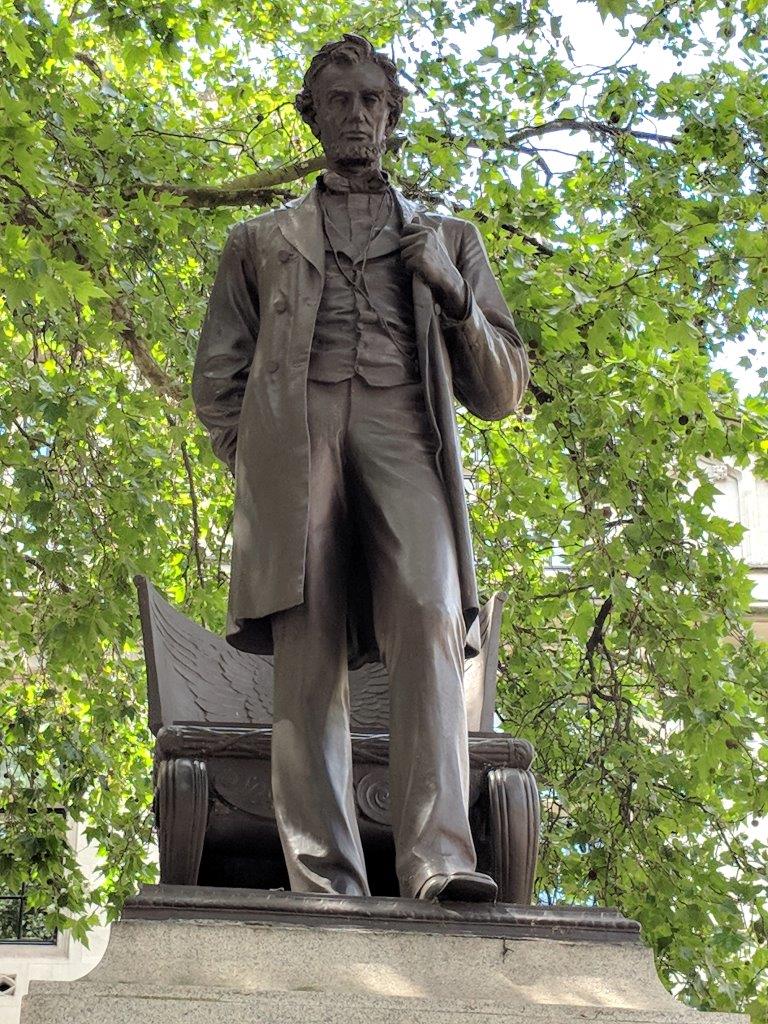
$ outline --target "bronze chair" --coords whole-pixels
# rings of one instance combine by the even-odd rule
[[[262,889],[289,887],[275,820],[270,779],[272,704],[272,658],[241,653],[173,608],[146,577],[136,575],[148,682],[150,728],[155,735],[155,816],[159,839],[161,881],[172,884],[237,886]],[[480,869],[494,876],[503,902],[528,904],[531,900],[539,831],[539,799],[530,766],[535,752],[529,742],[492,731],[501,611],[506,595],[496,593],[481,609],[482,653],[468,662],[465,677],[470,753],[470,819]],[[382,665],[368,665],[350,673],[351,724],[356,808],[372,894],[398,896],[388,802],[388,690],[386,673]]]

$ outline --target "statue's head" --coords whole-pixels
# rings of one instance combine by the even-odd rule
[[[379,160],[388,138],[401,116],[405,91],[398,83],[396,65],[385,55],[376,51],[366,39],[357,35],[345,34],[342,40],[325,44],[314,57],[304,77],[303,88],[296,98],[296,108],[321,143],[330,162],[350,166],[367,164]]]

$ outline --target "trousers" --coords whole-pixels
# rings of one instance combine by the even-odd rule
[[[308,382],[308,422],[310,441],[309,519],[303,604],[272,615],[274,647],[274,710],[272,752],[272,784],[277,824],[293,891],[370,895],[354,804],[349,713],[346,618],[351,535],[359,537],[370,582],[376,640],[390,680],[390,804],[400,894],[412,897],[432,874],[475,870],[476,858],[468,820],[469,764],[463,677],[465,631],[450,511],[435,461],[436,442],[429,423],[421,382],[374,388],[357,376],[337,383]]]

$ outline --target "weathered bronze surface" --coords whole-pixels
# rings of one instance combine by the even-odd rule
[[[228,636],[231,645],[255,654],[274,653],[274,721],[272,739],[272,781],[279,832],[292,889],[363,896],[370,891],[354,805],[347,667],[381,659],[388,669],[390,713],[390,808],[401,894],[417,895],[432,877],[473,874],[476,860],[470,826],[466,711],[462,694],[463,657],[477,653],[477,596],[453,397],[481,418],[498,419],[515,409],[529,381],[523,345],[490,268],[480,235],[470,222],[420,210],[391,186],[379,163],[404,98],[392,63],[358,36],[322,48],[313,60],[296,105],[327,153],[328,170],[304,198],[236,226],[230,234],[212,291],[194,370],[193,393],[199,416],[210,432],[214,448],[236,477]],[[478,899],[492,898],[493,882],[475,878],[466,893]]]
[[[124,919],[172,919],[227,920],[329,927],[347,927],[493,936],[512,939],[547,938],[570,942],[640,943],[640,926],[614,909],[590,907],[552,906],[521,907],[505,905],[489,906],[465,905],[448,908],[409,899],[361,899],[340,896],[166,885],[147,886],[125,904]]]
[[[158,829],[161,882],[179,885],[242,886],[257,889],[285,888],[289,883],[277,829],[270,782],[273,694],[273,658],[236,651],[223,639],[193,622],[168,603],[145,577],[137,576],[148,683],[150,726],[155,735],[155,813]],[[479,611],[481,650],[465,667],[464,688],[469,728],[470,822],[479,865],[495,879],[502,901],[530,904],[536,859],[539,822],[538,796],[532,771],[533,749],[528,741],[492,732],[499,623],[505,594],[495,594]],[[377,663],[350,672],[350,718],[355,808],[371,892],[378,897],[399,895],[391,822],[389,782],[389,706],[387,670]]]

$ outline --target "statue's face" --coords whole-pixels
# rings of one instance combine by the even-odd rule
[[[315,110],[315,131],[329,160],[342,164],[363,164],[378,160],[385,147],[390,110],[388,99],[388,83],[384,71],[377,65],[371,62],[352,64],[340,61],[328,65],[320,72],[311,88]]]

